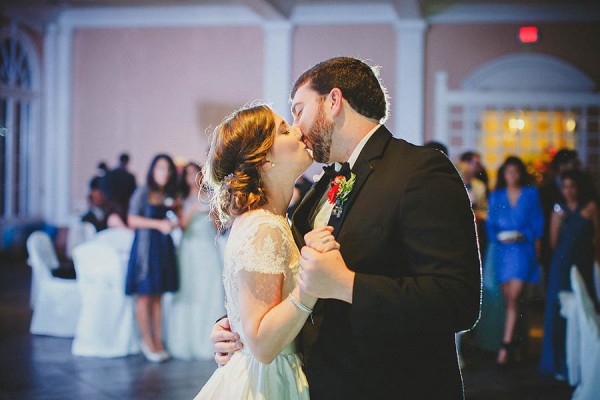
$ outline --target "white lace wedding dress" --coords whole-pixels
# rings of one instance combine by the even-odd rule
[[[296,284],[300,256],[292,235],[287,219],[260,209],[246,213],[238,218],[232,227],[225,251],[223,278],[226,295],[226,309],[232,330],[240,335],[241,341],[245,342],[240,319],[239,302],[239,271],[243,270],[263,274],[284,274],[284,280],[281,298],[285,300]],[[241,399],[266,400],[309,399],[308,384],[302,369],[301,355],[296,351],[295,343],[291,343],[269,364],[263,364],[254,358],[247,346],[235,353],[226,366],[218,368],[194,400],[213,399]],[[268,288],[255,287],[255,291],[268,290]]]

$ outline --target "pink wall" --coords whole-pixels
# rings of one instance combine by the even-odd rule
[[[294,81],[303,71],[317,63],[336,56],[349,56],[365,60],[370,64],[381,66],[381,74],[383,81],[389,92],[393,96],[395,85],[395,70],[396,64],[395,59],[396,55],[395,32],[391,25],[353,25],[317,26],[310,25],[297,27],[294,34],[293,43],[293,57],[292,80]],[[394,121],[392,116],[386,126],[393,128]]]
[[[106,160],[113,167],[119,152],[128,151],[132,158],[131,169],[137,176],[138,182],[142,181],[152,156],[159,151],[204,162],[208,144],[206,129],[218,123],[230,112],[248,102],[262,96],[263,49],[261,29],[257,27],[208,27],[204,28],[180,28],[98,29],[76,30],[73,39],[72,121],[72,199],[75,207],[81,206],[86,192],[86,186],[99,160]]]
[[[294,33],[293,42],[292,77],[293,83],[300,74],[317,63],[333,57],[342,56],[349,56],[364,60],[373,65],[381,66],[381,75],[383,83],[393,97],[395,85],[395,33],[391,25],[340,25],[330,26],[308,25],[297,27]],[[310,178],[322,171],[321,166],[316,163],[304,174]],[[385,125],[393,131],[394,124],[393,111]],[[392,96],[392,105],[394,100]]]
[[[426,140],[430,140],[433,136],[434,112],[434,95],[435,75],[436,71],[448,71],[449,88],[459,88],[463,80],[472,72],[483,64],[501,56],[522,52],[535,52],[555,56],[573,64],[580,69],[596,82],[596,90],[600,85],[600,34],[600,25],[592,23],[557,23],[533,24],[539,28],[540,39],[537,44],[527,46],[519,43],[517,37],[519,27],[526,24],[506,24],[488,25],[484,24],[462,25],[434,25],[429,28],[426,45],[426,79],[425,132]]]

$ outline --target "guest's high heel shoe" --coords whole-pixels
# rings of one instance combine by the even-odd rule
[[[140,347],[143,354],[148,361],[153,362],[159,363],[165,360],[161,354],[157,352],[152,352],[146,345],[144,341],[140,342]]]

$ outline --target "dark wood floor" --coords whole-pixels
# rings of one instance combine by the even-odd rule
[[[28,307],[30,270],[23,261],[0,261],[0,400],[58,400],[159,399],[163,400],[192,399],[213,372],[215,365],[211,360],[206,362],[174,360],[159,365],[148,363],[140,356],[111,359],[76,357],[70,354],[72,340],[30,335],[28,331],[31,312]],[[520,364],[507,370],[499,370],[494,363],[494,355],[480,352],[474,347],[467,333],[463,341],[463,353],[466,364],[463,374],[467,400],[495,400],[528,399],[560,400],[569,399],[572,391],[566,384],[541,375],[537,371],[537,360],[539,353],[539,338],[532,338],[530,357]],[[539,330],[541,307],[532,307],[532,328]],[[434,376],[431,384],[435,384]]]

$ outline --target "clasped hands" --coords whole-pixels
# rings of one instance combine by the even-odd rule
[[[333,236],[333,227],[328,226],[312,230],[304,236],[306,245],[301,249],[300,267],[298,277],[298,284],[301,290],[314,297],[321,298],[335,298],[352,303],[352,290],[354,278],[354,273],[348,269],[339,251],[340,246]],[[243,348],[239,335],[231,331],[228,318],[223,318],[214,325],[210,337],[215,353],[215,361],[220,366],[225,365],[235,352]]]

